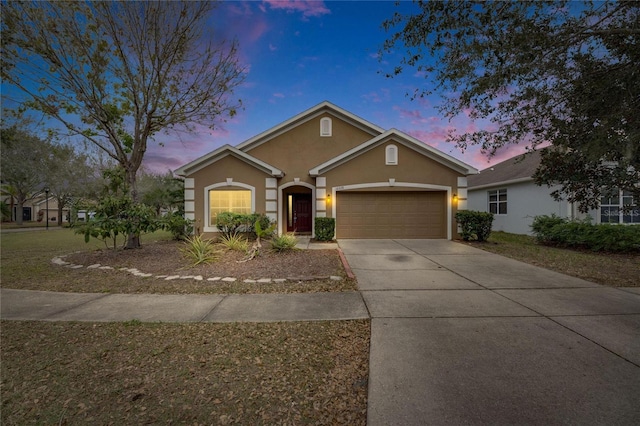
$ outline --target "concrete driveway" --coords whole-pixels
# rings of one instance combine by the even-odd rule
[[[640,425],[640,289],[613,289],[539,268],[446,240],[340,240],[339,244],[356,276],[372,320],[369,391],[368,425],[396,425],[525,424]]]

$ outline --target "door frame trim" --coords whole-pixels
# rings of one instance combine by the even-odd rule
[[[286,231],[286,225],[285,209],[283,209],[284,192],[283,190],[290,187],[299,186],[305,187],[311,189],[311,205],[312,209],[311,230],[311,237],[315,239],[315,226],[316,208],[316,204],[314,201],[316,198],[316,187],[312,184],[300,181],[293,181],[284,184],[278,187],[278,204],[277,217],[278,227],[277,231],[279,236]]]
[[[336,230],[338,221],[337,214],[336,205],[339,201],[337,198],[337,193],[341,191],[350,191],[359,189],[388,187],[401,188],[427,189],[441,191],[446,191],[447,229],[447,239],[452,240],[452,187],[450,186],[428,184],[407,182],[388,182],[379,182],[338,186],[331,188],[333,201],[332,206],[332,217],[334,217],[336,221]]]

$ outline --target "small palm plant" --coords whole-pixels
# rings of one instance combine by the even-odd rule
[[[193,266],[214,262],[218,257],[218,252],[215,250],[214,245],[211,240],[206,240],[199,236],[193,236],[187,239],[184,244],[184,247],[180,249],[184,256],[188,258],[192,263]]]
[[[297,245],[298,241],[294,233],[286,233],[279,236],[273,237],[271,240],[271,246],[274,251],[281,252],[295,249],[296,245]]]
[[[232,233],[223,235],[220,238],[220,243],[226,247],[227,249],[236,251],[247,252],[248,248],[248,242],[247,238],[242,236],[237,232]]]

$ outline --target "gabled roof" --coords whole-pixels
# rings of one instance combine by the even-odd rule
[[[207,166],[228,156],[233,156],[262,171],[274,177],[280,177],[284,176],[284,172],[250,155],[235,148],[227,144],[218,149],[199,158],[181,167],[175,171],[176,174],[182,176],[193,173]]]
[[[327,101],[321,103],[255,136],[238,145],[237,148],[245,152],[262,144],[288,131],[292,128],[311,120],[323,114],[327,113],[341,119],[373,136],[376,136],[384,132],[384,129],[361,118]]]
[[[468,177],[468,185],[469,189],[479,189],[485,187],[521,182],[532,181],[532,176],[539,165],[541,160],[540,150],[529,153],[518,155],[483,170],[479,174]]]
[[[435,161],[466,175],[479,173],[477,169],[442,152],[396,129],[391,129],[330,160],[315,167],[309,171],[310,176],[314,177],[323,174],[332,169],[339,166],[364,153],[390,140],[403,145]]]

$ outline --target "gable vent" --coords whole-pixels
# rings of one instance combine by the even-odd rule
[[[320,120],[320,136],[323,137],[328,137],[332,136],[332,122],[331,118],[325,117]]]

